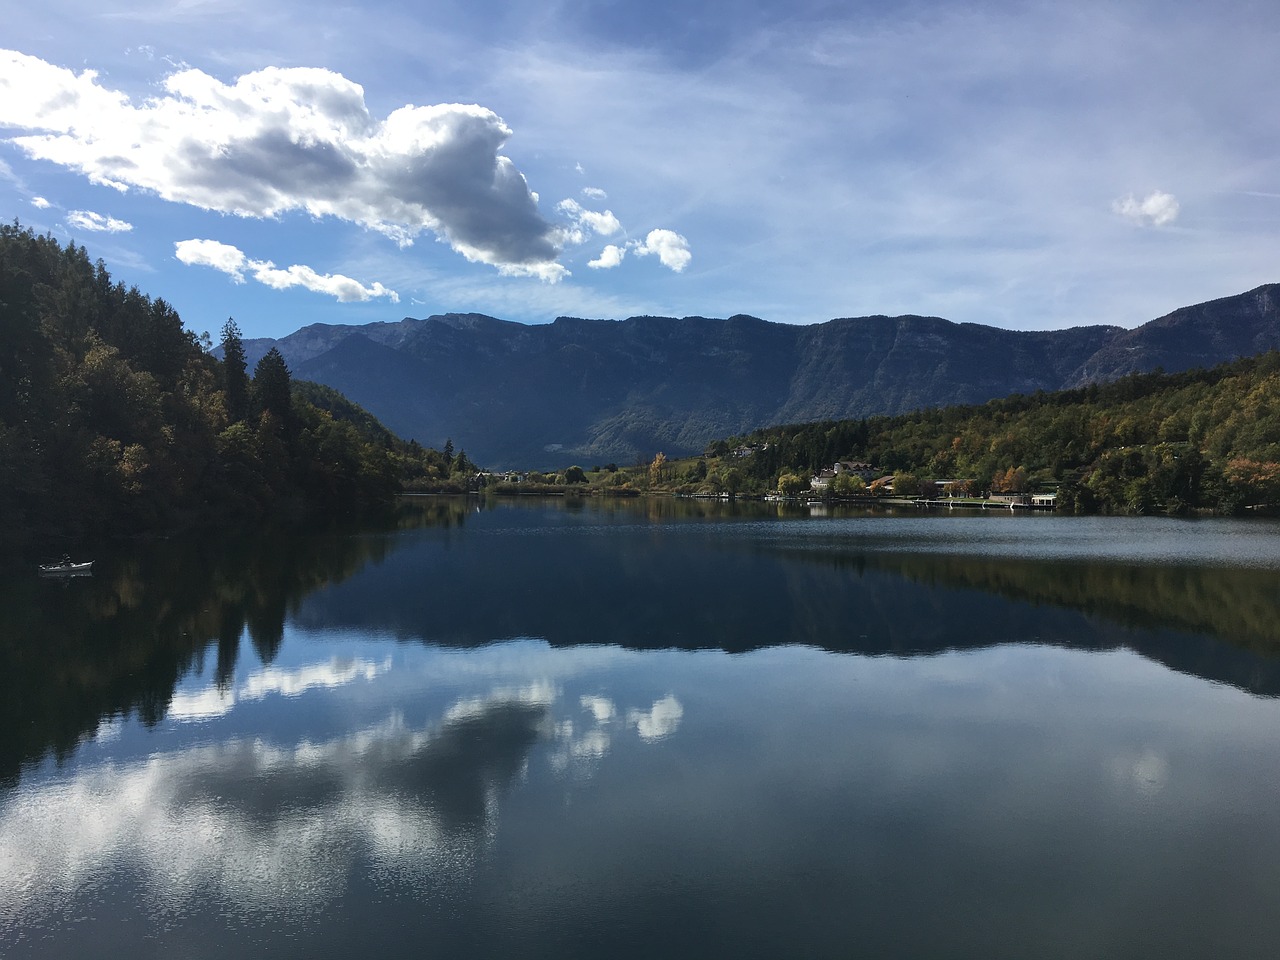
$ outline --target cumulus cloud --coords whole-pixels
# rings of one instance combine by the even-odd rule
[[[164,79],[162,94],[138,103],[102,85],[94,71],[74,72],[14,51],[0,51],[0,124],[31,132],[10,140],[30,156],[76,170],[96,183],[122,190],[141,188],[173,202],[246,217],[267,218],[294,211],[353,222],[382,233],[405,247],[424,231],[434,232],[470,261],[492,265],[504,273],[556,281],[568,273],[557,261],[562,228],[539,215],[536,196],[512,161],[499,152],[513,132],[493,111],[475,104],[406,105],[379,119],[369,112],[362,87],[339,74],[321,68],[268,68],[243,75],[229,85],[196,69],[182,69]]]
[[[587,186],[583,188],[581,192],[584,197],[590,200],[597,201],[607,199],[607,192],[600,188]]]
[[[623,246],[608,243],[598,257],[588,262],[588,267],[599,270],[615,268],[621,264],[627,251],[643,256],[652,254],[657,256],[663,265],[678,273],[686,268],[692,257],[686,238],[668,229],[654,229],[649,232],[644,240],[630,240]],[[585,208],[574,199],[564,199],[556,206],[557,211],[568,219],[568,224],[562,228],[561,236],[566,244],[582,244],[591,234],[610,236],[622,232],[622,225],[612,211],[597,212]],[[593,191],[603,197],[604,191],[586,187],[583,192]]]
[[[31,199],[32,205],[39,209],[46,209],[50,207],[52,203],[42,196],[36,196]]]
[[[1115,200],[1112,205],[1113,212],[1135,223],[1146,226],[1162,227],[1172,223],[1179,215],[1179,205],[1177,199],[1171,194],[1156,190],[1140,201],[1132,194]]]
[[[655,229],[650,231],[644,241],[631,241],[627,248],[637,255],[657,255],[663,265],[678,273],[686,268],[692,257],[686,238],[668,229]]]
[[[335,297],[340,302],[361,302],[385,296],[392,302],[399,302],[399,295],[379,282],[366,286],[351,278],[340,274],[320,274],[309,266],[296,264],[284,269],[277,268],[272,261],[251,259],[234,246],[208,239],[191,239],[175,243],[176,258],[184,264],[208,266],[227,274],[238,283],[245,283],[247,273],[260,283],[281,290],[296,286]]]
[[[74,210],[67,214],[67,222],[71,227],[96,232],[108,232],[112,233],[127,232],[133,230],[133,225],[127,222],[90,211]],[[47,200],[43,206],[48,206]],[[42,206],[36,202],[36,206]]]
[[[624,249],[614,244],[610,244],[605,246],[597,259],[589,261],[588,267],[599,269],[611,269],[620,265],[624,257]]]
[[[234,246],[208,239],[193,239],[176,242],[176,257],[184,264],[208,266],[230,275],[238,283],[245,283],[244,270],[248,261],[244,253]]]
[[[621,232],[622,224],[611,211],[607,210],[602,213],[585,209],[573,199],[564,199],[557,206],[557,211],[569,218],[570,224],[564,231],[564,237],[567,243],[583,243],[590,233],[607,236]]]

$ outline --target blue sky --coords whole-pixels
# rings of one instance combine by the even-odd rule
[[[214,332],[232,315],[247,336],[281,336],[310,322],[357,323],[468,310],[533,324],[564,315],[617,318],[640,314],[726,316],[741,312],[792,324],[879,313],[916,313],[1026,330],[1100,323],[1134,326],[1179,307],[1280,280],[1279,6],[1272,2],[875,3],[627,0],[313,3],[225,0],[48,0],[8,10],[0,60],[0,216],[84,245],[120,279],[172,302],[192,330]]]

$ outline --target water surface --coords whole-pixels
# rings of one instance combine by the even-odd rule
[[[211,545],[157,544],[100,560],[98,576],[62,584],[17,577],[5,587],[0,775],[0,952],[5,956],[492,956],[1270,957],[1280,928],[1271,893],[1280,887],[1279,526],[1264,522],[835,513],[665,501],[496,503],[418,499],[384,528]]]

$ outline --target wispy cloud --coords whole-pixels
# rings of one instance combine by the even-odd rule
[[[1163,227],[1173,223],[1179,213],[1179,203],[1173,195],[1157,190],[1139,201],[1133,194],[1115,200],[1112,205],[1112,211],[1132,222],[1145,226]]]
[[[271,261],[250,259],[238,247],[207,239],[191,239],[175,243],[176,258],[184,264],[207,266],[225,273],[238,283],[245,283],[247,273],[260,283],[278,290],[297,287],[332,296],[342,303],[369,301],[376,298],[386,297],[392,302],[399,302],[399,295],[378,282],[368,286],[342,274],[320,274],[309,266],[296,264],[281,270]]]
[[[119,233],[133,231],[133,224],[91,211],[75,210],[69,212],[66,218],[68,225],[74,228],[96,232]],[[44,198],[37,198],[32,202],[38,207],[43,208],[49,206],[48,202],[38,203]]]
[[[264,217],[279,246],[238,239],[244,249],[293,249],[293,232],[308,231],[292,260],[319,263],[324,244],[359,244],[361,257],[324,260],[436,304],[465,293],[475,300],[447,304],[529,321],[614,306],[612,315],[746,312],[795,323],[872,313],[929,313],[963,321],[1041,328],[1091,322],[1134,324],[1177,306],[1256,286],[1276,276],[1268,211],[1249,196],[1274,192],[1275,124],[1257,123],[1280,76],[1274,45],[1280,6],[1237,0],[1218,8],[1181,2],[1175,18],[1158,1],[1009,4],[899,5],[869,18],[859,5],[744,3],[709,10],[694,23],[667,3],[638,18],[607,15],[600,4],[404,6],[373,0],[357,14],[336,5],[295,17],[288,6],[210,0],[165,4],[150,0],[111,7],[72,1],[14,6],[7,41],[43,59],[22,68],[0,64],[0,154],[14,169],[21,208],[33,194],[114,213],[147,233],[142,205],[165,189],[193,209],[173,212],[167,243],[183,237],[224,237],[194,205]],[[130,189],[126,198],[74,200],[13,136],[39,141],[35,148]],[[654,257],[629,261],[626,238],[645,239],[654,226],[687,236],[698,260],[662,286]],[[579,225],[554,208],[561,196],[617,216],[625,231],[607,237],[582,226],[584,247],[568,246],[567,229]],[[396,107],[429,132],[420,110],[438,110],[439,137],[388,139]],[[492,282],[505,263],[509,272],[575,277],[569,283]],[[265,64],[341,64],[346,80],[331,72],[262,71]],[[1155,187],[1177,198],[1179,215],[1143,207]],[[494,268],[480,270],[448,249],[457,241]],[[74,8],[86,30],[59,30],[66,7]],[[1135,255],[1157,234],[1165,240],[1159,259]],[[375,226],[357,241],[338,217]],[[391,251],[383,233],[418,247]],[[469,116],[447,100],[483,104]],[[440,188],[425,202],[424,179]],[[1181,230],[1194,207],[1196,230]]]

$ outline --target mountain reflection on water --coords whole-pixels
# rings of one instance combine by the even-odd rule
[[[616,644],[636,648],[720,649],[737,652],[781,644],[802,644],[847,653],[917,655],[1015,642],[1059,643],[1091,650],[1128,646],[1178,669],[1268,695],[1280,694],[1280,594],[1273,588],[1280,565],[1280,525],[1265,523],[984,516],[918,518],[857,513],[811,520],[794,518],[785,506],[656,500],[642,504],[593,501],[550,511],[499,506],[464,543],[421,539],[405,546],[396,563],[365,571],[341,588],[314,594],[298,609],[298,623],[374,631],[409,640],[469,646],[509,637],[539,636],[555,645]]]
[[[0,833],[0,950],[6,957],[232,955],[690,956],[1265,956],[1280,927],[1268,896],[1280,879],[1279,746],[1278,527],[1263,523],[841,515],[816,518],[770,506],[652,502],[502,503],[418,498],[382,529],[265,536],[256,542],[146,545],[103,564],[99,577],[59,586],[27,578],[4,586]]]
[[[218,684],[226,684],[246,639],[259,659],[271,663],[289,618],[320,629],[346,628],[395,639],[472,646],[532,635],[556,645],[616,644],[628,647],[743,650],[797,643],[850,653],[916,655],[1009,642],[1050,642],[1091,649],[1129,647],[1179,670],[1270,696],[1280,695],[1280,594],[1274,589],[1280,526],[1266,522],[1093,519],[898,517],[855,513],[806,520],[807,510],[769,504],[669,500],[541,501],[534,505],[452,498],[408,498],[386,527],[298,536],[272,532],[222,543],[174,541],[138,547],[102,562],[94,579],[54,584],[21,577],[0,586],[0,750],[0,784],[47,751],[64,757],[105,718],[133,715],[153,724],[169,713],[176,683],[214,646]]]

